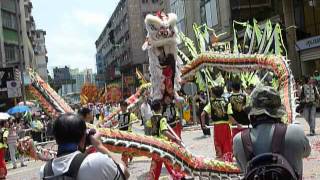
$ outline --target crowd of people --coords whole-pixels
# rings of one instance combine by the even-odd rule
[[[25,161],[26,157],[23,153],[19,151],[18,146],[18,141],[22,139],[27,136],[31,136],[34,141],[38,143],[46,141],[53,140],[52,124],[52,120],[42,112],[37,112],[33,113],[28,112],[24,113],[18,113],[13,116],[11,116],[8,120],[4,120],[0,121],[0,129],[1,127],[0,136],[0,179],[6,177],[7,172],[7,168],[6,161],[11,161],[12,167],[14,169],[18,168],[18,162],[20,163],[20,167],[25,167],[26,165]]]

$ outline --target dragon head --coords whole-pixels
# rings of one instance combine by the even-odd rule
[[[151,47],[160,47],[169,44],[177,44],[178,42],[177,37],[177,33],[178,33],[176,24],[177,20],[177,18],[176,14],[171,13],[167,14],[163,12],[158,12],[156,15],[148,14],[145,19],[146,28],[148,33],[147,41],[146,42],[143,46],[144,51],[146,48]]]

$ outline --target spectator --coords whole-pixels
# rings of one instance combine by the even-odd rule
[[[100,152],[92,153],[87,155],[83,153],[85,149],[86,131],[86,124],[84,120],[73,114],[68,113],[60,116],[55,122],[54,120],[53,130],[55,139],[58,145],[58,151],[57,158],[50,161],[45,165],[41,167],[40,174],[40,178],[55,176],[56,177],[66,177],[69,172],[76,180],[85,180],[92,179],[96,180],[115,179],[124,179],[128,178],[129,174],[122,162],[117,163],[110,154],[109,152],[98,139],[98,136],[91,136],[89,137],[91,144]],[[73,169],[76,173],[70,173]]]
[[[85,122],[93,124],[93,119],[94,121],[93,117],[92,112],[89,108],[84,107],[82,108],[78,111],[78,116],[79,114],[80,118],[82,118]]]
[[[302,87],[301,98],[301,102],[303,106],[303,113],[304,117],[308,123],[310,128],[310,135],[313,136],[315,135],[315,125],[316,105],[316,100],[319,100],[320,98],[319,93],[317,87],[313,84],[313,80],[309,77],[307,77],[306,76],[305,81]]]
[[[279,147],[280,151],[278,154],[280,154],[287,160],[301,180],[302,178],[302,173],[303,165],[302,158],[309,156],[311,150],[309,142],[303,130],[300,126],[295,124],[285,125],[286,129],[284,133],[283,137],[277,137],[273,138],[274,133],[277,126],[285,126],[281,123],[281,119],[286,113],[286,112],[281,102],[280,95],[275,90],[270,87],[262,87],[255,90],[252,96],[252,108],[249,113],[250,120],[253,126],[252,130],[245,130],[235,136],[233,140],[233,151],[238,164],[241,170],[245,173],[248,163],[252,158],[267,152],[274,152],[273,148],[274,146],[273,139],[279,139],[284,138],[281,145],[284,147]],[[248,145],[244,140],[245,133],[248,134],[252,142],[250,146],[253,150],[251,158],[247,156],[250,156],[245,152],[249,152]]]
[[[9,126],[8,121],[0,121],[0,154],[0,179],[6,179],[7,171],[5,160],[6,149],[8,148],[7,143],[8,134],[9,134],[8,130]]]
[[[10,154],[10,158],[12,162],[13,166],[13,169],[16,169],[17,167],[16,160],[17,142],[18,138],[17,129],[18,131],[17,126],[13,119],[10,119],[9,122],[9,132],[7,141],[8,145],[9,152]],[[21,167],[22,167],[26,166],[23,161],[23,158],[20,158],[21,163]]]

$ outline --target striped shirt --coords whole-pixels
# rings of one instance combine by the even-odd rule
[[[9,130],[9,132],[7,142],[9,144],[15,144],[17,141],[18,140],[17,129],[16,127],[11,127]]]

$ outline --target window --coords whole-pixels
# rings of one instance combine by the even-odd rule
[[[8,62],[12,62],[17,61],[17,47],[14,45],[5,45],[5,53],[6,61]]]
[[[142,4],[143,2],[144,4],[149,2],[147,1],[149,0],[142,0]]]
[[[3,26],[7,28],[14,29],[18,28],[17,27],[17,23],[15,15],[11,13],[4,11],[2,11],[1,15],[2,13],[2,16]]]
[[[158,3],[160,1],[158,0],[152,0],[152,3]]]
[[[177,26],[179,31],[185,33],[185,4],[183,0],[178,0],[171,2],[171,7],[170,7],[172,12],[176,14],[177,14],[178,19],[177,20]]]
[[[1,6],[2,6],[1,8],[11,12],[15,12],[16,11],[15,4],[14,0],[1,0]]]
[[[217,0],[202,0],[201,2],[200,9],[201,23],[205,23],[210,27],[212,27],[218,24],[217,10],[216,1]]]

